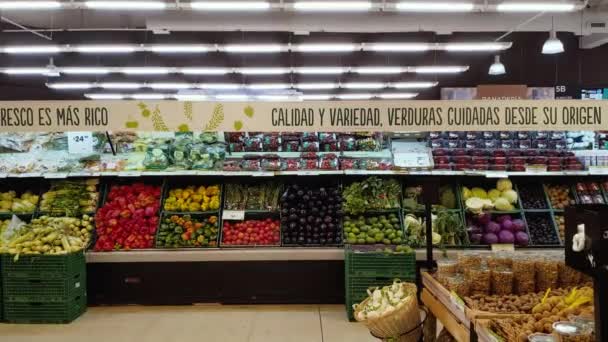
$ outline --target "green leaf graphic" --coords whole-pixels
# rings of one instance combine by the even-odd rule
[[[244,114],[250,118],[252,118],[254,115],[254,108],[250,106],[248,106],[244,108]]]
[[[204,127],[204,131],[211,131],[215,130],[220,126],[224,119],[223,104],[219,104],[214,107],[214,110],[212,116],[209,121]]]
[[[243,122],[239,120],[240,121],[235,121],[234,124],[234,128],[236,131],[240,131],[241,130],[243,126]]]
[[[184,115],[188,120],[192,121],[193,119],[193,103],[188,101],[189,102],[184,102]]]

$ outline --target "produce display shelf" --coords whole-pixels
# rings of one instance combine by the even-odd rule
[[[229,177],[246,176],[258,176],[262,177],[304,175],[309,176],[318,175],[390,175],[465,176],[480,176],[490,178],[497,178],[517,176],[607,176],[608,172],[588,171],[520,172],[511,172],[509,171],[497,173],[494,171],[464,171],[442,170],[309,170],[287,171],[203,171],[182,170],[178,171],[126,171],[116,172],[110,171],[94,172],[40,173],[42,172],[23,173],[12,173],[2,174],[0,178],[41,178],[41,177],[53,179],[71,177],[127,177],[150,176],[225,176]]]
[[[126,251],[99,252],[91,251],[86,253],[87,263],[172,262],[219,262],[274,261],[339,261],[344,260],[344,247],[327,247],[323,248],[305,247],[284,247],[231,248],[178,249],[145,249]],[[462,252],[470,250],[455,246],[444,250],[434,249],[435,258],[440,255],[449,258],[455,258]],[[535,255],[549,251],[563,251],[563,249],[548,246],[545,247],[522,248],[517,250]],[[415,249],[417,261],[426,261],[426,248]],[[489,254],[493,253],[488,246],[481,246],[476,252],[483,254]]]
[[[426,288],[423,288],[421,295],[421,301],[429,310],[432,318],[439,320],[444,328],[449,331],[456,341],[470,341],[470,325],[467,325],[462,322],[436,297]],[[436,334],[436,331],[431,331],[430,334]]]

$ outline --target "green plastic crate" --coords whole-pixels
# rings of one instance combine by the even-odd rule
[[[403,280],[415,279],[416,271],[416,258],[415,253],[401,254],[391,254],[375,251],[375,246],[364,247],[362,246],[358,247],[348,246],[345,249],[345,274],[352,277],[382,277],[399,278]]]
[[[86,261],[83,251],[78,252],[65,255],[20,255],[18,260],[14,262],[14,255],[5,254],[1,256],[2,268],[2,274],[3,278],[22,278],[45,279],[57,278],[62,279],[74,275],[86,272]]]
[[[86,292],[83,288],[82,293],[63,302],[6,302],[4,308],[4,316],[6,321],[11,323],[26,324],[47,324],[70,323],[83,314],[87,308],[87,299]]]
[[[63,278],[21,278],[3,277],[2,282],[4,290],[4,302],[47,302],[51,303],[64,302],[71,298],[81,294],[84,289],[86,292],[86,273],[85,272]]]

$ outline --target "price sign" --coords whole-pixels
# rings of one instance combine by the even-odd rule
[[[596,175],[604,175],[608,174],[608,166],[589,166],[589,174]]]
[[[485,176],[486,174],[486,178],[508,178],[508,173],[504,171],[486,171]]]
[[[85,154],[93,152],[93,141],[92,132],[67,132],[68,140],[68,152],[76,154]]]
[[[459,309],[463,312],[465,311],[465,304],[461,297],[453,291],[451,291],[450,294],[450,299],[453,304]]]
[[[513,252],[515,249],[513,244],[492,244],[491,247],[492,251],[495,252]]]
[[[545,165],[538,165],[532,164],[530,165],[526,165],[526,172],[531,173],[543,173],[547,172],[547,166]]]
[[[231,210],[224,210],[222,215],[222,219],[225,220],[244,220],[245,215],[245,211]]]

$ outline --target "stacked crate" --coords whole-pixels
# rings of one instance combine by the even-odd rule
[[[416,276],[416,258],[415,253],[388,253],[384,251],[376,251],[377,246],[355,246],[347,245],[345,248],[345,291],[346,295],[345,302],[347,314],[350,321],[354,320],[354,313],[353,304],[360,303],[368,296],[367,292],[368,288],[381,287],[392,284],[394,279],[399,279],[404,282],[415,282]],[[388,246],[383,246],[382,248],[392,248]]]
[[[86,287],[86,263],[83,251],[64,255],[22,255],[15,261],[15,256],[6,254],[2,255],[2,283],[4,304],[3,311],[5,320],[12,323],[68,323],[76,319],[86,311],[87,300]]]

